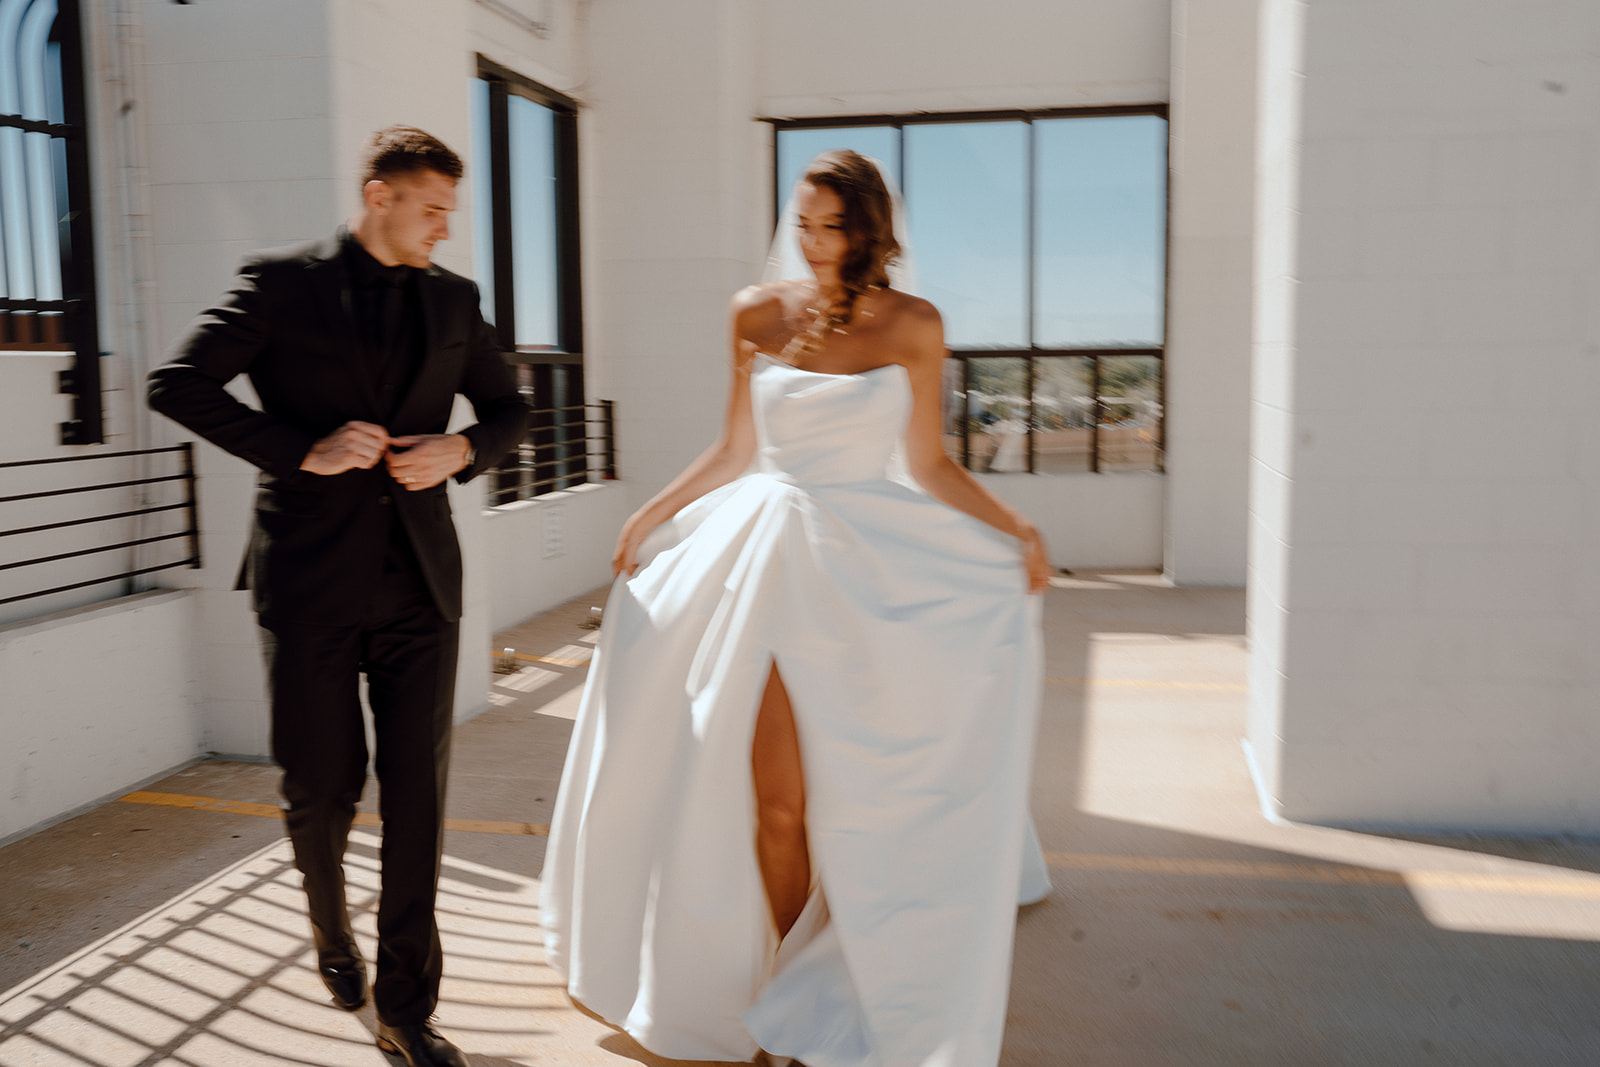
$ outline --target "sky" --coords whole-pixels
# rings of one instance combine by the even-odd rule
[[[903,190],[919,293],[940,306],[951,347],[1157,347],[1163,340],[1166,203],[1165,121],[1156,115],[1132,115],[1015,121],[907,124],[902,131],[890,126],[779,130],[777,167],[784,198],[810,158],[824,149],[846,147],[879,159]],[[1029,242],[1035,250],[1031,331],[1029,311]]]

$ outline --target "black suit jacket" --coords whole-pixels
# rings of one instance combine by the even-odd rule
[[[463,431],[475,448],[475,462],[455,476],[463,482],[498,462],[524,434],[530,413],[481,313],[475,284],[434,265],[417,278],[425,342],[420,368],[392,411],[380,411],[369,362],[357,329],[341,235],[306,246],[257,254],[244,261],[231,292],[190,326],[166,363],[149,375],[149,404],[197,434],[260,468],[253,526],[237,588],[252,588],[257,611],[272,618],[349,625],[359,622],[377,587],[393,521],[402,522],[438,609],[449,621],[461,617],[461,557],[444,484],[411,492],[391,480],[384,464],[331,476],[315,475],[298,469],[313,443],[352,419],[375,423],[395,436],[446,432],[455,394],[465,395],[480,421]],[[223,386],[245,373],[259,398],[259,411],[235,399]]]

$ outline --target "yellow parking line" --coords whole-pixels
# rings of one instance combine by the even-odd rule
[[[1295,883],[1405,889],[1428,889],[1519,896],[1600,899],[1600,877],[1586,874],[1552,873],[1549,877],[1431,870],[1397,871],[1328,864],[1304,864],[1046,851],[1046,863],[1054,869],[1157,875],[1179,877],[1277,881]],[[283,811],[275,805],[188,795],[139,791],[120,797],[120,802],[281,819]],[[445,829],[463,832],[521,836],[549,836],[549,825],[507,821],[446,819]],[[355,825],[381,826],[378,815],[357,812]]]
[[[1600,898],[1600,877],[1586,874],[1553,873],[1547,877],[1433,870],[1396,871],[1324,864],[1255,863],[1240,861],[1057,852],[1046,852],[1046,862],[1053,868],[1194,877],[1280,881],[1304,884],[1321,884],[1413,889],[1421,888],[1503,895],[1589,898]]]
[[[278,805],[224,800],[198,796],[140,791],[118,798],[121,802],[138,804],[173,807],[221,813],[280,819],[284,816]],[[445,829],[463,832],[531,836],[548,836],[548,825],[518,822],[458,819],[445,819]],[[381,826],[381,819],[373,813],[357,812],[353,823],[359,826]]]

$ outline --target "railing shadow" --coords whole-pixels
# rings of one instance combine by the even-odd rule
[[[0,1063],[58,1062],[98,1067],[151,1067],[164,1063],[223,1064],[262,1058],[320,1067],[373,1061],[376,1020],[370,1004],[352,1015],[335,1009],[317,977],[302,895],[287,842],[277,841],[214,875],[184,894],[0,996]],[[505,1057],[529,1051],[549,1031],[538,1023],[544,1010],[566,1007],[560,983],[543,967],[535,882],[451,857],[441,879],[440,922],[448,969],[439,1014],[477,1067],[500,1067],[518,1062]],[[374,958],[377,835],[357,829],[347,868],[353,923],[365,957]]]

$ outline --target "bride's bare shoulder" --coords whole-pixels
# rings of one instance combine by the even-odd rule
[[[731,309],[735,316],[747,312],[774,314],[781,314],[786,305],[794,300],[800,293],[802,283],[791,281],[778,281],[750,285],[736,292],[731,300]]]
[[[785,325],[790,305],[804,298],[793,282],[773,282],[749,286],[736,292],[731,300],[730,313],[734,335],[741,342],[759,350],[774,343],[785,334]]]
[[[896,334],[913,343],[932,336],[942,339],[942,318],[936,306],[926,299],[896,290],[886,288],[883,292],[886,323]]]

